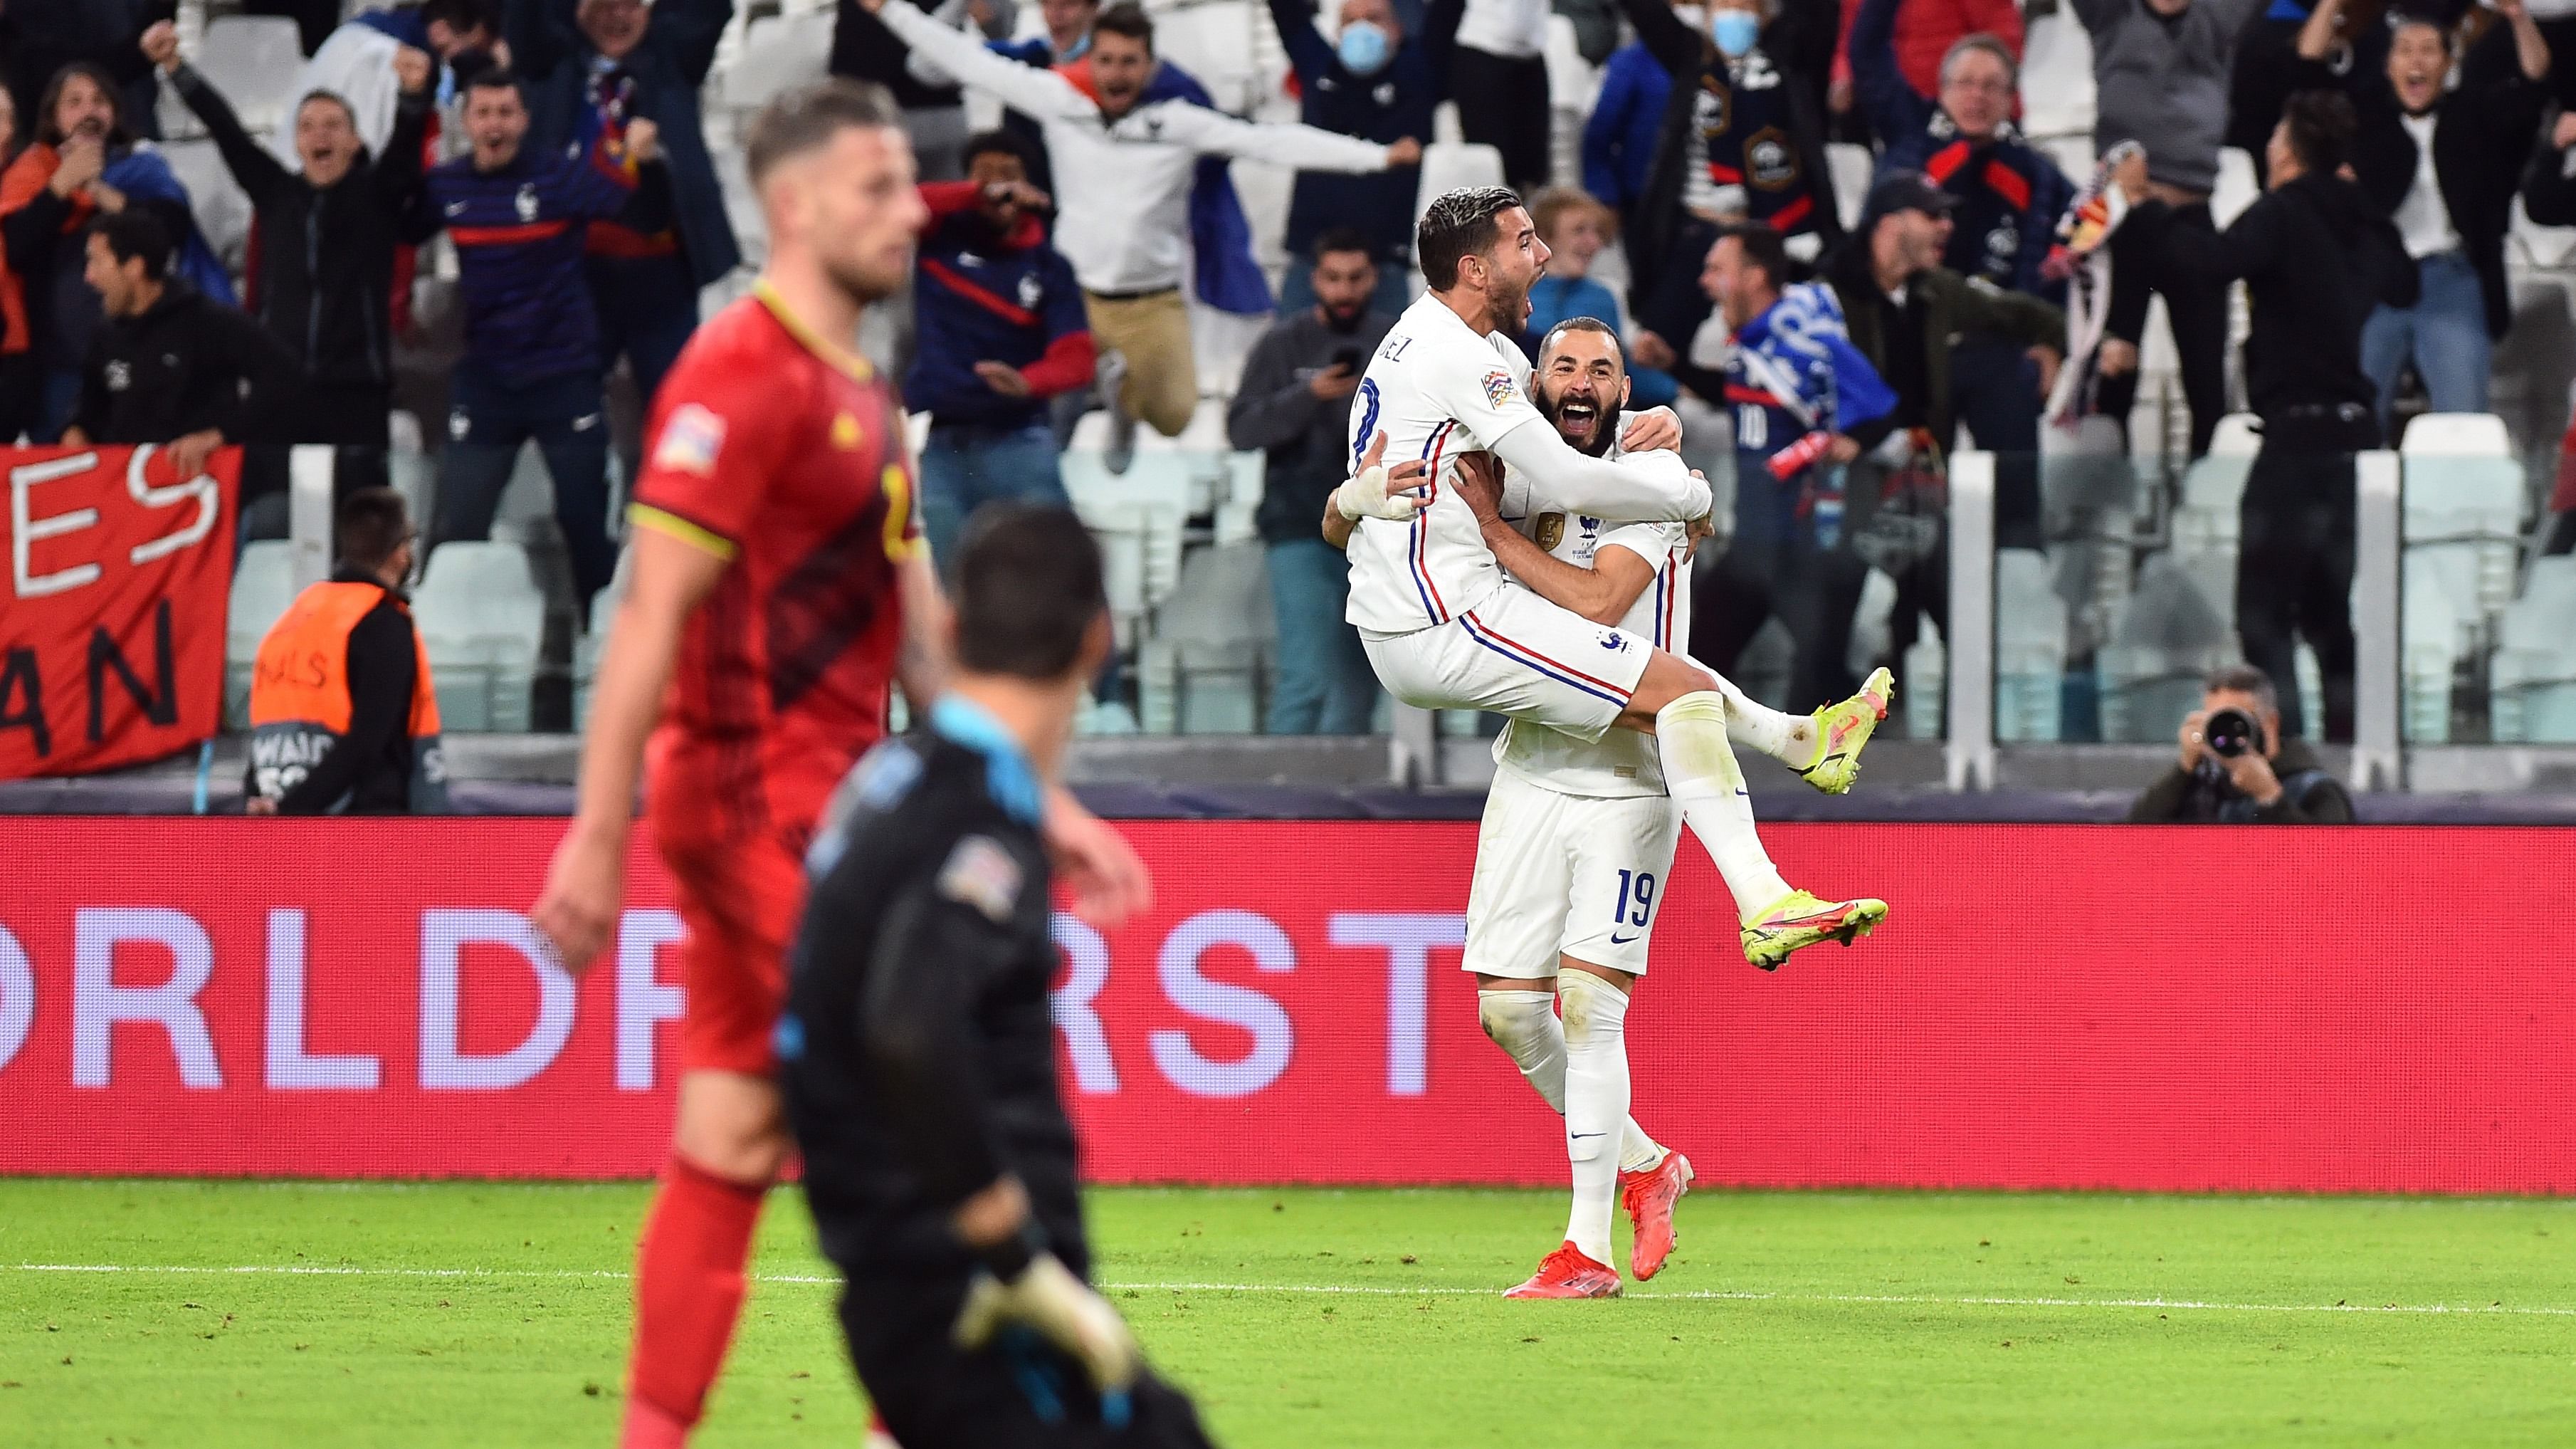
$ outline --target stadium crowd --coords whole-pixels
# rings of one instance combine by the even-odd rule
[[[921,511],[940,557],[984,503],[1066,498],[1062,452],[1082,411],[1109,409],[1108,472],[1124,470],[1137,424],[1176,437],[1202,405],[1191,309],[1273,317],[1224,413],[1229,444],[1268,455],[1258,524],[1277,629],[1266,728],[1278,733],[1365,730],[1379,697],[1342,614],[1346,580],[1312,523],[1338,478],[1357,373],[1411,291],[1410,231],[1439,107],[1526,197],[1549,250],[1523,346],[1569,316],[1601,315],[1622,330],[1636,407],[1686,399],[1736,423],[1733,528],[1699,573],[1703,659],[1726,671],[1767,616],[1790,625],[1795,709],[1849,692],[1851,617],[1873,569],[1897,585],[1887,660],[1946,611],[1945,463],[1961,429],[1998,458],[1997,543],[2042,543],[2042,429],[2098,416],[2126,435],[2160,297],[2195,458],[2229,410],[2230,291],[2253,290],[2253,344],[2242,382],[2270,450],[2249,495],[2237,628],[2299,731],[2293,635],[2322,662],[2329,732],[2349,731],[2350,453],[2383,444],[2413,411],[2483,412],[2497,346],[2513,318],[2505,251],[2517,196],[2538,225],[2576,222],[2576,89],[2552,52],[2576,41],[2576,15],[2451,0],[2068,0],[2092,48],[2095,171],[2071,176],[2020,128],[2025,17],[2011,0],[1556,0],[1601,79],[1571,163],[1550,133],[1549,0],[1270,0],[1296,122],[1224,114],[1199,79],[1157,52],[1155,15],[1133,3],[1039,0],[1036,28],[1007,0],[840,0],[830,67],[893,89],[916,142],[926,214],[900,361],[908,405],[926,417]],[[242,11],[292,16],[308,59],[268,137],[183,55],[169,0],[12,0],[0,17],[0,436],[246,446],[244,538],[283,536],[284,445],[337,446],[342,496],[383,482],[403,358],[440,356],[438,484],[425,547],[486,537],[524,444],[543,456],[577,601],[585,607],[615,568],[612,453],[631,477],[655,387],[698,322],[700,294],[744,263],[701,105],[737,0],[429,0],[361,13],[330,0],[245,0]],[[2210,207],[2231,145],[2269,182],[2402,247],[2403,271],[2330,319],[2299,314]],[[1808,457],[1753,435],[1730,345],[1797,320],[1840,332],[1894,400],[1881,415],[1840,426],[1824,388]],[[152,134],[183,111],[210,137],[255,221],[235,275]],[[1239,157],[1295,170],[1275,278],[1226,163]],[[462,331],[433,346],[411,286],[436,235],[452,246]],[[1875,158],[1864,205],[1846,215],[1828,148],[1860,144]],[[969,135],[966,96],[1000,101],[1001,128]],[[2562,482],[2555,550],[2576,544]]]

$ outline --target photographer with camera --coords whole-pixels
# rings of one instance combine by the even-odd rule
[[[2131,823],[2349,824],[2354,819],[2349,797],[2302,738],[2283,739],[2277,695],[2266,673],[2246,664],[2212,671],[2205,680],[2202,706],[2182,721],[2178,765],[2144,791],[2127,814]]]

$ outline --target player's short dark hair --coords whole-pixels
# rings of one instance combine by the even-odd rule
[[[1537,349],[1538,358],[1543,360],[1556,345],[1561,336],[1568,333],[1596,333],[1608,338],[1611,345],[1611,354],[1618,362],[1622,373],[1627,372],[1627,361],[1619,333],[1614,326],[1600,319],[1589,316],[1574,316],[1561,320],[1543,336]]]
[[[878,83],[835,77],[790,89],[774,97],[755,114],[747,130],[744,145],[748,176],[756,188],[779,163],[826,145],[844,129],[880,129],[896,125],[900,113],[889,91]]]
[[[483,90],[507,89],[519,95],[523,107],[526,103],[526,92],[520,77],[508,67],[496,64],[475,71],[464,81],[467,92]]]
[[[1078,664],[1087,633],[1106,607],[1101,552],[1077,515],[1062,507],[1003,504],[980,509],[968,525],[955,570],[956,656],[967,671],[1044,681],[1059,679]]]
[[[418,14],[423,25],[443,22],[455,31],[468,32],[480,29],[488,33],[498,30],[496,8],[491,0],[423,0]]]
[[[141,258],[147,280],[160,281],[166,277],[175,243],[165,222],[151,212],[141,207],[130,207],[117,213],[99,215],[91,224],[92,233],[105,239],[111,256],[118,265]]]
[[[405,496],[390,487],[372,487],[355,490],[339,506],[336,519],[337,556],[343,565],[371,571],[380,568],[413,536]]]
[[[1775,291],[1787,285],[1789,260],[1782,234],[1770,225],[1757,222],[1739,222],[1722,225],[1718,230],[1718,240],[1735,239],[1748,262],[1761,268]]]
[[[1313,263],[1320,264],[1325,256],[1338,253],[1359,252],[1367,254],[1373,265],[1378,261],[1377,248],[1363,233],[1350,226],[1334,226],[1321,231],[1311,243],[1310,254]]]
[[[2291,151],[2306,172],[2327,177],[2334,174],[2348,161],[2357,125],[2356,111],[2347,96],[2340,90],[2313,89],[2296,92],[2285,102],[2282,121]]]
[[[2206,674],[2203,681],[2204,694],[2224,692],[2245,694],[2254,697],[2264,710],[2277,712],[2279,706],[2276,687],[2265,671],[2249,664],[2234,664],[2213,669]]]
[[[978,157],[987,154],[1000,154],[1018,160],[1025,172],[1033,173],[1039,168],[1036,148],[1025,136],[1008,130],[996,129],[977,133],[967,140],[960,163],[970,168]]]
[[[1487,253],[1499,239],[1498,215],[1523,205],[1519,194],[1503,186],[1455,189],[1434,199],[1417,227],[1416,254],[1428,288],[1440,292],[1456,286],[1460,262],[1467,256]]]
[[[1151,56],[1154,52],[1154,31],[1152,22],[1143,7],[1132,0],[1120,0],[1100,13],[1093,25],[1095,35],[1102,32],[1123,36],[1139,42]]]

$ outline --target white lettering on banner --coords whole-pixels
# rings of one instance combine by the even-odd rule
[[[39,485],[81,475],[95,467],[99,456],[92,451],[15,467],[10,470],[12,567],[15,596],[21,599],[44,597],[90,584],[100,578],[103,569],[93,561],[39,576],[32,575],[31,547],[34,543],[99,525],[100,513],[94,508],[82,508],[40,519],[32,517],[32,490]]]
[[[0,1070],[5,1070],[23,1044],[32,1026],[35,1003],[35,985],[31,964],[21,944],[5,925],[0,925]]]
[[[136,546],[129,551],[129,561],[137,567],[199,542],[213,529],[219,507],[220,485],[211,474],[201,471],[194,477],[166,487],[152,487],[144,481],[146,462],[158,449],[150,444],[136,447],[130,456],[126,479],[129,496],[144,507],[161,510],[193,499],[199,507],[195,521],[180,530]]]
[[[111,1079],[111,1027],[119,1020],[160,1024],[169,1038],[183,1084],[190,1089],[221,1089],[222,1078],[205,1019],[195,1000],[210,978],[214,964],[211,944],[201,925],[182,911],[154,907],[79,908],[75,916],[73,1015],[73,1085],[88,1088],[107,1088]],[[173,962],[168,981],[152,987],[118,987],[112,980],[116,945],[128,941],[152,942],[167,950]]]
[[[1168,1000],[1185,1013],[1245,1030],[1255,1038],[1251,1052],[1238,1062],[1211,1062],[1197,1051],[1185,1030],[1165,1029],[1152,1033],[1150,1047],[1161,1072],[1178,1088],[1197,1096],[1238,1097],[1264,1090],[1276,1080],[1291,1059],[1294,1035],[1290,1016],[1276,1000],[1250,987],[1210,980],[1198,973],[1199,958],[1213,946],[1234,946],[1251,953],[1258,970],[1287,973],[1297,966],[1293,945],[1273,921],[1255,912],[1218,908],[1187,918],[1166,938],[1158,958],[1158,974]]]
[[[659,982],[656,972],[661,947],[683,940],[686,931],[676,911],[665,908],[638,908],[625,911],[621,919],[617,958],[617,1018],[616,1081],[619,1091],[646,1092],[654,1087],[656,1027],[660,1021],[679,1019],[685,1014],[685,989]]]
[[[274,1090],[375,1090],[380,1084],[380,1059],[364,1054],[312,1056],[305,1053],[306,991],[306,914],[302,909],[278,907],[268,912],[266,1059],[265,1085]]]
[[[567,1039],[574,1020],[575,990],[569,974],[552,963],[533,926],[520,913],[491,909],[429,909],[421,917],[420,1086],[426,1090],[501,1090],[525,1084],[552,1063]],[[457,1050],[461,947],[469,943],[497,944],[517,952],[534,974],[540,987],[540,1007],[528,1036],[520,1044],[496,1055],[465,1056]]]
[[[1430,950],[1463,947],[1467,927],[1463,914],[1348,913],[1329,917],[1328,940],[1337,947],[1380,947],[1388,957],[1388,1032],[1387,1091],[1393,1096],[1420,1096],[1427,1091],[1427,978]]]
[[[1108,981],[1111,954],[1101,933],[1068,913],[1059,911],[1052,916],[1052,935],[1068,961],[1066,981],[1051,993],[1050,1002],[1054,1023],[1065,1038],[1078,1090],[1091,1095],[1115,1094],[1120,1088],[1115,1063],[1093,1000]]]

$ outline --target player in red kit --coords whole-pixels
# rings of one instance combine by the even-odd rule
[[[744,1267],[759,1206],[789,1147],[771,1042],[787,983],[784,956],[802,910],[804,846],[831,792],[855,759],[883,735],[892,684],[925,709],[944,675],[944,606],[918,525],[901,413],[891,385],[851,348],[863,308],[903,286],[921,216],[910,149],[890,99],[876,86],[831,82],[782,95],[754,119],[746,138],[747,167],[768,219],[771,252],[758,289],[701,327],[661,387],[632,504],[630,580],[599,675],[580,775],[578,813],[555,857],[533,920],[574,970],[599,957],[616,930],[637,775],[646,772],[647,813],[688,933],[682,950],[687,994],[674,1147],[639,1245],[636,1322],[623,1446],[681,1445],[700,1416],[745,1295]],[[1086,916],[1113,921],[1145,903],[1144,869],[1120,837],[1061,795],[1050,801],[1046,831]]]

